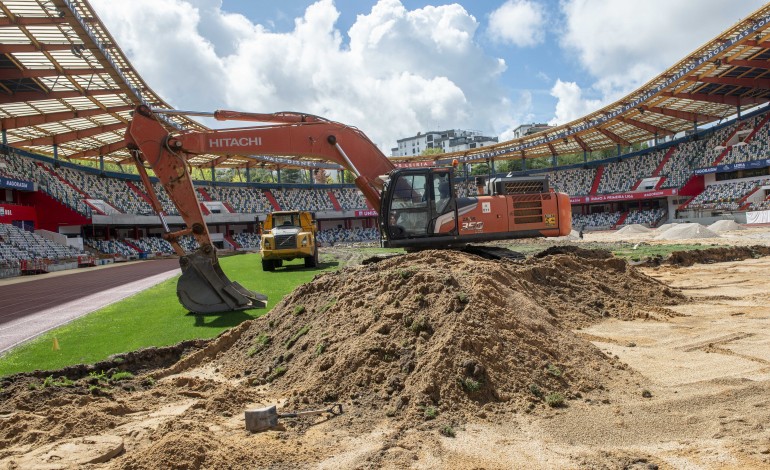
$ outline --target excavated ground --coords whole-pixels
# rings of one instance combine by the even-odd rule
[[[551,248],[523,261],[491,261],[455,251],[424,251],[322,274],[284,298],[268,315],[229,330],[217,339],[131,353],[100,364],[11,377],[0,383],[0,468],[69,468],[74,465],[128,469],[161,468],[406,468],[506,468],[528,464],[527,455],[543,454],[531,467],[653,468],[664,463],[647,449],[628,447],[597,451],[577,437],[569,437],[570,451],[537,451],[570,426],[588,427],[572,435],[607,443],[624,435],[624,425],[588,425],[594,417],[608,415],[627,422],[621,403],[635,409],[650,400],[657,384],[622,360],[613,348],[635,348],[635,342],[601,337],[593,328],[606,324],[651,325],[677,323],[690,297],[604,251],[565,246]],[[282,420],[278,429],[252,435],[244,430],[243,411],[276,403],[281,411],[325,408],[340,402],[346,411],[341,416]],[[640,416],[666,417],[666,409],[641,409]],[[548,431],[549,423],[563,423]]]

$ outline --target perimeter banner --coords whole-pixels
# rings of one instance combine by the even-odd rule
[[[764,168],[770,166],[770,159],[762,159],[758,160],[755,160],[730,164],[720,165],[713,167],[696,169],[692,172],[696,175],[700,175],[712,173],[718,173],[729,172],[739,170]]]
[[[19,180],[14,179],[5,177],[0,177],[0,188],[15,189],[25,191],[34,191],[34,183],[29,181]]]
[[[379,213],[375,210],[356,210],[355,213],[355,217],[376,217]]]
[[[582,197],[575,197],[569,199],[572,204],[579,204],[605,202],[627,201],[631,200],[650,199],[672,196],[676,196],[679,191],[675,188],[670,189],[625,193],[610,194],[594,195]]]

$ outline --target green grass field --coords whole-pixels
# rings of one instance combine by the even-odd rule
[[[311,280],[319,272],[337,269],[336,261],[322,258],[321,269],[306,269],[301,259],[289,262],[274,272],[262,272],[259,254],[247,254],[220,258],[220,264],[230,279],[268,296],[268,309],[250,310],[212,315],[195,315],[188,312],[179,304],[176,294],[177,276],[147,290],[62,326],[16,348],[0,358],[0,376],[35,370],[49,370],[80,363],[93,363],[104,359],[113,354],[130,351],[150,346],[164,346],[195,338],[211,338],[243,321],[261,316],[297,286]],[[58,342],[60,349],[53,351],[54,337]]]

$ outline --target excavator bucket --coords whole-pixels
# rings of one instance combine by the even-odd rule
[[[177,285],[177,295],[183,306],[192,312],[205,314],[266,307],[267,299],[265,295],[246,289],[238,283],[229,280],[220,267],[215,255],[207,255],[200,249],[179,259],[182,273]]]

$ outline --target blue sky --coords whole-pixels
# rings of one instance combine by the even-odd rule
[[[362,128],[387,154],[397,139],[432,129],[461,128],[474,129],[506,139],[519,124],[531,122],[567,123],[626,95],[764,4],[760,1],[694,0],[499,0],[444,2],[408,0],[134,0],[130,1],[92,0],[92,5],[145,81],[168,102],[179,109],[233,109],[258,112],[297,111],[317,114]]]

